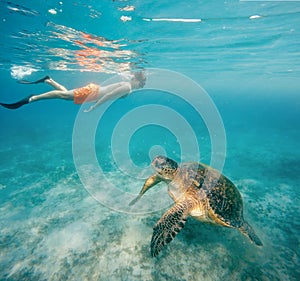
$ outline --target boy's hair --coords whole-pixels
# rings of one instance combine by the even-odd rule
[[[137,72],[132,73],[134,77],[133,78],[139,81],[145,81],[146,79],[146,78],[145,74],[141,71]]]

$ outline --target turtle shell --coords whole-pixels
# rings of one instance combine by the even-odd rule
[[[223,223],[228,226],[239,227],[244,223],[243,214],[243,204],[241,195],[235,185],[226,177],[216,170],[211,167],[201,163],[184,163],[179,166],[177,174],[172,182],[172,186],[175,186],[181,190],[176,192],[188,193],[192,190],[191,194],[195,195],[196,193],[201,201],[205,200],[211,214]],[[198,192],[194,193],[196,189]]]

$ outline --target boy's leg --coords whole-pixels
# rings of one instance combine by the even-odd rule
[[[64,86],[58,83],[51,78],[49,77],[43,81],[57,90],[64,91],[66,91],[64,92],[68,91]]]
[[[62,85],[58,83],[48,76],[44,76],[46,77],[40,79],[36,81],[31,82],[26,80],[22,80],[18,81],[19,83],[24,84],[31,84],[46,83],[51,86],[57,90],[63,91],[67,91],[67,89]]]
[[[0,105],[6,108],[11,109],[16,109],[20,107],[29,103],[45,99],[56,99],[73,100],[74,98],[74,94],[73,90],[68,91],[64,91],[56,90],[55,91],[51,91],[40,95],[32,95],[25,98],[17,102],[8,104],[6,103],[0,103]]]
[[[48,92],[38,95],[33,95],[29,98],[29,102],[33,102],[46,99],[56,99],[73,100],[74,98],[74,94],[72,90],[68,91],[55,90],[53,91]]]

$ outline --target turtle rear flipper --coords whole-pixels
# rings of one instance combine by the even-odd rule
[[[165,244],[170,243],[185,225],[186,219],[189,213],[189,209],[190,207],[187,201],[183,201],[176,204],[165,213],[157,223],[153,229],[153,235],[151,240],[151,244],[150,248],[151,256],[156,257],[163,248]]]
[[[260,239],[255,233],[252,227],[245,221],[244,220],[244,224],[239,228],[240,232],[244,234],[245,236],[249,238],[251,242],[255,243],[257,246],[261,246],[263,245]]]

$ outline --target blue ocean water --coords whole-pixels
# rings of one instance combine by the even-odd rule
[[[300,90],[300,1],[181,1],[177,4],[166,1],[106,1],[0,1],[1,39],[0,66],[1,102],[13,102],[33,93],[42,93],[49,89],[46,84],[24,85],[16,83],[18,79],[36,80],[48,74],[68,88],[80,87],[90,82],[106,83],[107,79],[123,79],[119,74],[131,70],[146,70],[147,76],[146,88],[85,115],[77,104],[60,100],[42,101],[11,111],[0,107],[0,280],[299,280],[300,183]],[[131,197],[138,193],[146,178],[153,173],[149,165],[153,156],[162,152],[178,161],[225,162],[221,171],[236,184],[244,199],[244,215],[263,242],[263,247],[256,247],[234,229],[205,224],[189,218],[184,228],[156,259],[150,256],[149,249],[153,227],[172,202],[168,196],[166,185],[161,184],[149,192],[135,209],[127,208]],[[176,84],[183,90],[182,96],[165,91]],[[94,131],[89,131],[92,121],[102,114],[102,118]],[[200,85],[199,99],[192,90],[193,82]],[[162,77],[159,83],[154,78],[157,72],[171,75]],[[115,191],[110,194],[106,181],[114,185]],[[105,176],[104,180],[98,178],[98,165]],[[215,108],[219,115],[206,119]],[[193,140],[197,143],[198,154],[194,153]],[[78,154],[78,135],[82,143]],[[153,201],[159,205],[149,210]],[[222,127],[227,135],[224,142]],[[151,82],[157,85],[155,89],[150,87]],[[193,103],[186,102],[191,97]],[[162,112],[156,111],[158,105]]]

